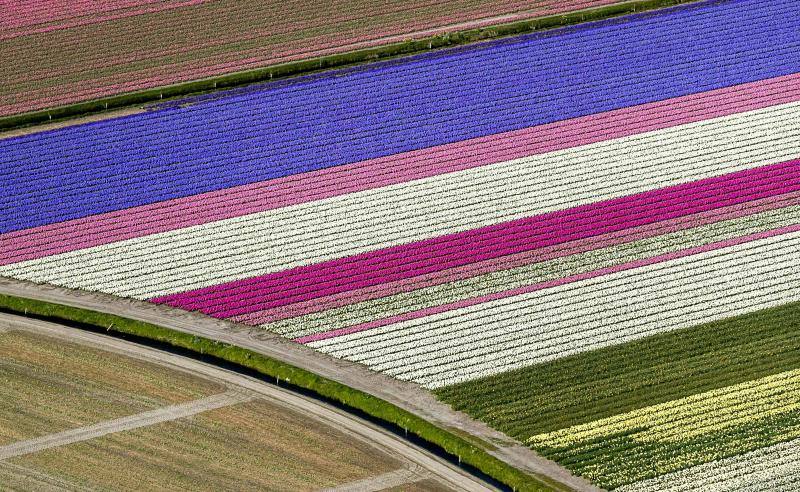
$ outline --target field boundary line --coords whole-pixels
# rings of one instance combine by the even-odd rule
[[[91,488],[66,481],[60,478],[52,476],[43,472],[18,464],[6,461],[0,461],[0,469],[4,468],[16,474],[20,478],[28,482],[35,482],[36,490],[40,492],[61,492],[68,490],[75,492],[92,492],[98,489]]]
[[[110,434],[136,429],[191,416],[208,411],[250,401],[254,398],[237,390],[230,390],[225,392],[179,404],[171,405],[124,417],[100,422],[92,425],[77,428],[16,442],[0,447],[0,461],[20,456],[36,453],[41,451],[97,438]]]
[[[567,490],[596,491],[600,489],[505,435],[452,409],[418,386],[392,380],[387,376],[369,371],[363,366],[332,358],[273,334],[198,314],[132,300],[9,279],[0,278],[0,312],[22,315],[26,310],[29,317],[98,333],[110,332],[113,336],[168,350],[197,354],[217,364],[232,364],[248,371],[254,371],[296,391],[337,405],[345,411],[362,415],[402,436],[437,450],[450,458],[516,490]]]
[[[325,489],[321,492],[376,492],[390,488],[400,486],[429,478],[433,478],[431,474],[415,465],[411,465],[392,471]]]
[[[244,86],[328,71],[332,69],[350,67],[406,56],[420,54],[446,48],[575,25],[670,7],[717,0],[629,0],[610,5],[503,23],[485,25],[469,29],[456,30],[413,39],[414,33],[407,34],[408,41],[386,43],[378,46],[347,51],[331,55],[314,57],[200,79],[84,101],[72,104],[0,117],[0,139],[9,138],[4,131],[115,110],[123,108],[151,103],[159,103],[191,95],[207,94]]]

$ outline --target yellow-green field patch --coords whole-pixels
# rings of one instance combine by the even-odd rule
[[[334,486],[392,471],[403,466],[400,462],[376,450],[371,446],[300,414],[264,401],[253,401],[206,412],[195,416],[119,433],[11,459],[10,462],[79,486],[110,488],[117,490],[263,490],[302,491]]]
[[[188,401],[224,391],[224,387],[219,384],[145,362],[80,345],[20,331],[0,332],[0,445],[88,425],[176,403]]]

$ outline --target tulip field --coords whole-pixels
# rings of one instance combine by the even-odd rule
[[[503,432],[604,489],[627,491],[696,490],[800,490],[800,17],[792,0],[708,0],[639,14],[167,102],[132,115],[0,139],[0,166],[8,171],[0,184],[0,275],[144,300],[270,330],[316,350],[428,388],[441,400]]]
[[[328,2],[231,0],[116,0],[111,1],[67,0],[52,2],[33,0],[4,1],[0,13],[0,50],[5,58],[15,62],[4,64],[0,88],[0,116],[19,113],[281,63],[360,49],[453,31],[613,4],[619,0],[461,0],[356,1],[337,0]]]

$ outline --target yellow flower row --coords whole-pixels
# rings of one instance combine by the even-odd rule
[[[661,442],[665,443],[681,441],[742,424],[752,420],[790,412],[800,409],[800,369],[797,369],[651,406],[591,422],[533,436],[527,440],[534,447],[563,447],[623,433],[638,442],[647,443]]]

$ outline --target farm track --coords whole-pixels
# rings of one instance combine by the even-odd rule
[[[42,123],[38,125],[2,131],[0,129],[0,140],[8,138],[23,136],[66,127],[117,118],[141,113],[146,111],[144,107],[131,107],[127,108],[119,109],[105,111],[101,113],[82,116],[50,123]]]
[[[0,447],[0,460],[4,460],[14,457],[34,453],[51,448],[94,439],[112,433],[126,431],[186,417],[210,410],[249,401],[251,397],[239,391],[230,390],[225,392],[189,402],[162,407],[138,414],[105,421],[97,424],[47,435],[31,439],[16,442]],[[8,324],[14,327],[18,325],[9,320]],[[0,320],[5,320],[9,315],[2,315]]]
[[[500,432],[496,431],[439,401],[430,393],[417,385],[392,378],[386,375],[374,372],[359,364],[331,357],[267,331],[165,306],[93,292],[87,292],[5,278],[0,278],[0,293],[104,312],[150,323],[249,349],[269,357],[309,371],[380,398],[446,429],[455,429],[485,443],[488,452],[516,468],[548,477],[577,491],[596,491],[601,490],[549,460],[542,458],[530,449]]]
[[[415,470],[420,477],[432,476],[456,490],[494,490],[465,471],[370,423],[320,402],[240,374],[187,358],[121,340],[62,326],[57,324],[0,313],[0,326],[16,330],[25,330],[68,341],[77,342],[218,381],[232,387],[229,391],[209,398],[103,423],[93,426],[92,432],[84,433],[67,432],[0,448],[0,460],[50,447],[34,441],[53,441],[53,446],[77,441],[78,433],[88,439],[109,433],[134,428],[131,424],[149,425],[157,422],[188,415],[204,406],[208,409],[248,400],[254,396],[266,398],[270,401],[310,416],[354,437],[410,461],[408,470]],[[107,427],[104,432],[99,432],[100,427]],[[71,439],[66,434],[74,434]],[[407,476],[410,481],[415,477]]]
[[[408,467],[354,482],[327,489],[322,492],[366,492],[379,491],[424,479],[430,475],[426,471],[417,467]]]

